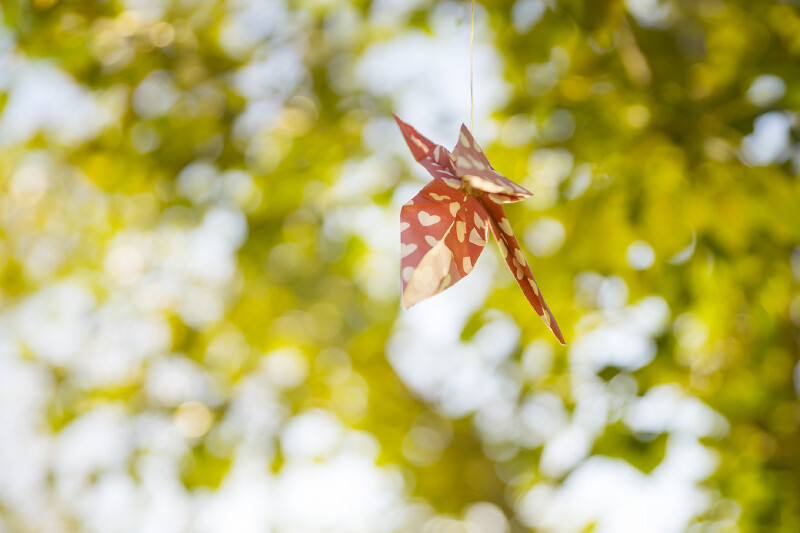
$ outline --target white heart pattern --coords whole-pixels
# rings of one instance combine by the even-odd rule
[[[511,236],[513,235],[513,231],[507,218],[502,218],[498,223],[498,225],[505,234]]]
[[[418,219],[421,224],[426,227],[436,224],[442,220],[438,215],[432,215],[424,211],[420,211],[418,215]]]
[[[442,181],[448,186],[454,189],[459,189],[461,188],[461,184],[460,180],[452,178],[443,178]]]
[[[457,237],[459,242],[463,242],[466,234],[466,226],[465,222],[461,221],[457,221],[456,223],[456,227]]]
[[[401,258],[405,258],[406,257],[415,251],[418,247],[416,244],[412,243],[408,244],[404,243],[401,243]]]
[[[502,238],[497,240],[498,245],[501,251],[502,255],[504,259],[507,258],[508,254],[508,250],[506,245],[503,239]]]
[[[486,243],[481,237],[476,228],[473,228],[470,234],[470,238],[469,239],[470,243],[479,246],[483,247]]]

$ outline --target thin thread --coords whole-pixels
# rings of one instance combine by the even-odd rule
[[[471,102],[470,117],[470,134],[473,130],[474,108],[473,74],[474,54],[474,22],[475,4],[475,0],[472,0],[470,27],[470,98]]]

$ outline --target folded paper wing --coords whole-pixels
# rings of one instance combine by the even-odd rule
[[[396,115],[393,115],[409,148],[416,160],[420,161],[425,158],[433,151],[436,145],[431,141],[422,135],[412,126],[404,122]]]
[[[450,287],[470,272],[486,244],[489,224],[488,214],[479,201],[451,188],[441,180],[433,180],[410,202],[401,208],[401,255],[403,290],[403,305],[407,308]]]
[[[454,188],[460,188],[461,183],[456,178],[456,171],[449,151],[445,148],[432,142],[422,135],[414,128],[395,115],[394,117],[412,154],[419,163],[430,173],[432,177],[449,180]]]
[[[462,124],[458,142],[453,151],[455,158],[456,174],[463,180],[468,181],[471,187],[487,193],[503,195],[508,202],[521,200],[531,196],[530,192],[497,172],[488,161],[482,150],[466,127]]]
[[[553,333],[562,345],[566,343],[554,316],[545,302],[537,283],[514,234],[510,224],[504,213],[502,206],[498,203],[489,200],[483,202],[490,216],[490,222],[493,234],[498,243],[502,255],[511,272],[524,294],[544,323]]]

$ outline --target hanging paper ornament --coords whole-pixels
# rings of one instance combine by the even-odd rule
[[[401,208],[401,241],[403,304],[407,308],[452,286],[472,270],[488,239],[490,229],[512,274],[534,309],[561,344],[566,344],[554,317],[546,304],[501,205],[530,197],[531,193],[497,172],[488,161],[466,126],[462,125],[459,140],[452,152],[430,141],[395,115],[396,120],[414,157],[434,178],[410,201]]]

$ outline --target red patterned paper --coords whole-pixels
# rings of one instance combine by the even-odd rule
[[[401,245],[403,296],[403,304],[407,308],[450,287],[471,271],[486,244],[489,229],[497,241],[504,259],[523,292],[537,313],[561,344],[566,343],[552,313],[546,304],[503,210],[502,204],[521,200],[531,196],[530,192],[498,173],[490,164],[467,128],[462,124],[458,143],[452,152],[422,136],[411,126],[394,116],[414,157],[435,178],[401,209]]]

